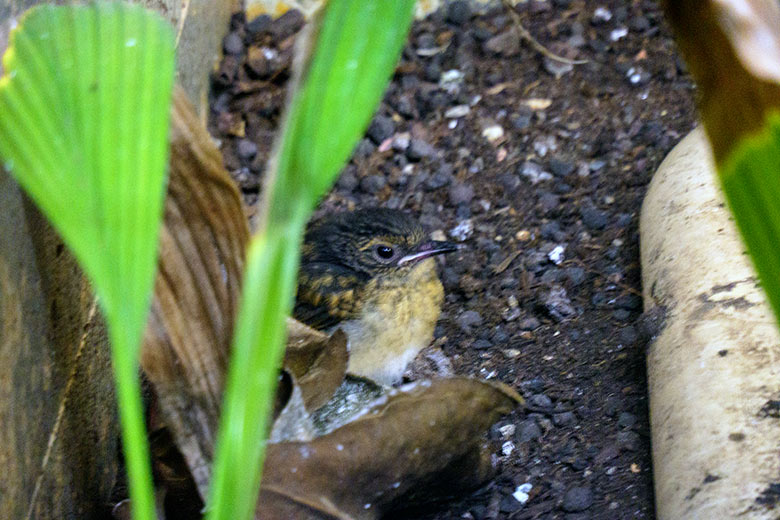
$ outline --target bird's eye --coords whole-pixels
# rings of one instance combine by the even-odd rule
[[[394,255],[394,251],[391,247],[384,245],[380,245],[375,248],[376,255],[381,259],[386,260],[391,259]]]

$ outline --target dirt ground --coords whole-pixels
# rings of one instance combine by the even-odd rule
[[[588,60],[585,65],[564,65],[545,59],[513,35],[511,18],[500,8],[478,16],[460,2],[416,24],[379,112],[321,211],[381,205],[415,213],[434,234],[463,242],[465,249],[445,259],[440,272],[447,296],[433,348],[416,365],[416,373],[455,373],[500,380],[520,391],[538,412],[508,416],[489,432],[499,467],[496,478],[477,492],[431,510],[405,514],[404,519],[641,519],[654,517],[645,360],[646,329],[642,314],[638,225],[641,202],[650,178],[663,157],[694,125],[693,86],[676,51],[655,0],[533,0],[518,6],[523,24],[542,44],[565,57]],[[251,205],[255,200],[282,107],[294,36],[303,21],[293,12],[277,21],[234,18],[225,45],[226,56],[214,79],[210,131],[221,141],[226,164]],[[532,485],[524,504],[512,494],[525,483]]]

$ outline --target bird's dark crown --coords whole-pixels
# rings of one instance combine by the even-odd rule
[[[310,224],[305,236],[303,252],[303,263],[326,263],[340,265],[368,277],[409,268],[419,260],[441,253],[454,250],[454,246],[448,243],[428,241],[422,226],[411,216],[401,211],[384,208],[369,208],[327,216]]]

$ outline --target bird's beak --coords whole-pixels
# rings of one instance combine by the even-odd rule
[[[413,252],[403,257],[398,261],[398,265],[414,262],[437,255],[457,251],[460,247],[454,243],[443,241],[429,241],[423,243]]]

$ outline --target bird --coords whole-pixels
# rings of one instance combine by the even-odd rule
[[[419,222],[410,215],[400,210],[385,208],[367,208],[328,215],[308,224],[304,237],[293,317],[318,330],[331,333],[340,327],[346,335],[349,358],[347,373],[364,377],[384,385],[392,385],[400,381],[406,368],[420,350],[431,342],[435,325],[440,315],[444,294],[433,257],[458,250],[458,246],[450,242],[429,240]]]

